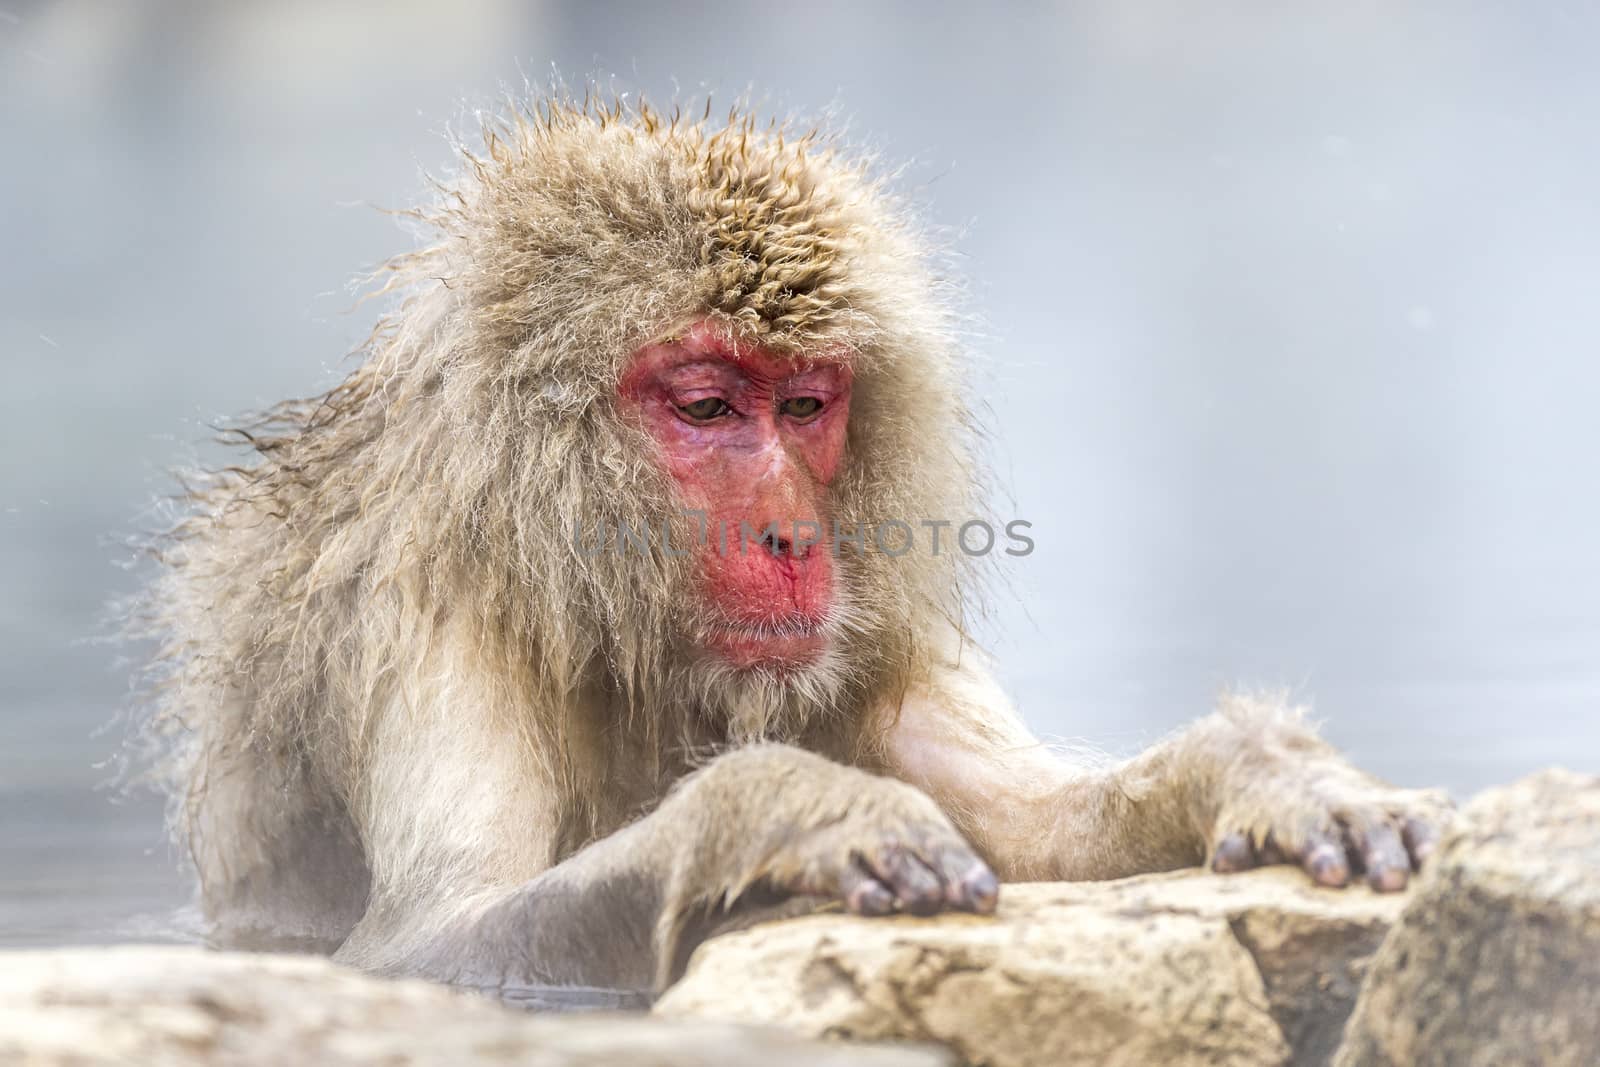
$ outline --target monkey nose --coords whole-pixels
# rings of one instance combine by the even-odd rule
[[[824,521],[819,519],[807,518],[775,521],[762,528],[760,540],[763,548],[776,558],[799,562],[809,559],[821,548],[825,551],[829,542]]]
[[[760,544],[775,557],[790,559],[805,559],[810,551],[811,546],[803,541],[798,541],[769,532],[762,535]]]

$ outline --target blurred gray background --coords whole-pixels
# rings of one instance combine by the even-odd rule
[[[1033,725],[1051,735],[1125,753],[1202,712],[1226,682],[1282,683],[1315,698],[1329,734],[1365,765],[1404,784],[1444,784],[1460,796],[1551,762],[1600,770],[1600,506],[1595,463],[1600,440],[1600,15],[1585,3],[1095,3],[1051,7],[450,3],[0,3],[0,662],[0,941],[43,943],[184,934],[170,909],[185,897],[149,798],[118,803],[103,789],[127,679],[116,649],[92,642],[103,603],[135,587],[114,537],[149,524],[169,466],[202,449],[209,421],[330,385],[370,325],[370,308],[351,309],[353,278],[411,240],[371,205],[405,206],[449,160],[444,127],[553,70],[659,100],[714,90],[723,103],[747,88],[772,111],[835,112],[858,140],[909,166],[901,182],[961,253],[997,435],[997,515],[1032,520],[1038,552],[1013,563],[992,632],[1008,681]]]

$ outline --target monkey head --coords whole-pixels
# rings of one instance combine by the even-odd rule
[[[282,651],[285,683],[313,689],[328,663],[317,648],[343,648],[355,628],[370,637],[352,671],[366,692],[379,687],[419,634],[459,625],[544,708],[602,699],[656,719],[739,721],[732,733],[772,736],[780,725],[857,706],[916,671],[920,642],[965,624],[978,585],[968,559],[930,544],[919,523],[974,515],[977,439],[954,316],[922,230],[869,164],[827,138],[731,113],[725,123],[623,105],[550,100],[485,123],[482,149],[463,148],[461,173],[438,184],[439,200],[412,213],[431,239],[386,265],[390,287],[406,295],[376,331],[361,365],[329,393],[270,411],[249,433],[265,462],[212,488],[216,509],[256,537],[269,583],[219,557],[203,561],[247,615],[271,621],[264,646]],[[652,531],[642,552],[617,544],[621,529]],[[291,520],[250,526],[257,511]],[[308,634],[305,618],[324,620],[327,633]],[[887,542],[866,532],[899,523]]]

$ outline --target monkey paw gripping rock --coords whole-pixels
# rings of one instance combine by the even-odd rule
[[[1223,878],[1194,871],[1096,884],[1007,885],[997,917],[872,920],[824,914],[751,929],[716,939],[699,949],[686,976],[657,1003],[658,1013],[780,1024],[806,1034],[941,1042],[966,1062],[1007,1067],[1079,1064],[1268,1064],[1328,1062],[1353,1004],[1365,966],[1404,901],[1358,889],[1336,892],[1312,888],[1299,873],[1282,868]]]
[[[1600,1062],[1600,778],[1552,770],[1480,795],[1465,810],[1460,825],[1442,844],[1425,878],[1411,895],[1400,922],[1375,959],[1339,1057],[1340,1067],[1391,1065],[1592,1065]]]
[[[1600,1063],[1600,778],[1552,770],[1482,795],[1466,807],[1412,891],[1404,896],[1314,889],[1295,871],[1272,869],[1222,878],[1194,871],[1107,883],[1007,886],[995,919],[868,920],[822,915],[754,928],[710,941],[695,954],[686,977],[657,1004],[658,1013],[780,1024],[813,1036],[916,1039],[944,1044],[967,1063],[1012,1067],[1084,1064],[1272,1064],[1395,1067],[1402,1065],[1592,1065]]]

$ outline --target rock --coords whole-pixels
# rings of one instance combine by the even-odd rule
[[[1466,808],[1408,901],[1399,923],[1375,959],[1337,1062],[1343,1067],[1398,1064],[1589,1065],[1600,1061],[1600,778],[1553,769],[1479,796]]]
[[[1105,883],[1007,885],[997,917],[862,919],[827,913],[753,928],[714,939],[697,949],[686,975],[656,1006],[657,1015],[780,1025],[805,1035],[937,1042],[969,1062],[1004,1067],[1083,1064],[1297,1064],[1327,1063],[1355,998],[1366,963],[1404,902],[1359,888],[1338,892],[1313,888],[1296,870],[1273,869],[1226,877],[1188,871]]]
[[[815,1040],[909,1041],[943,1046],[967,1063],[997,1067],[1088,1064],[1322,1065],[1590,1064],[1600,1061],[1600,779],[1551,770],[1482,796],[1467,807],[1409,896],[1314,889],[1299,871],[1277,868],[1224,877],[1193,871],[1099,883],[1010,885],[996,917],[863,919],[832,913],[764,924],[713,939],[695,952],[686,975],[646,1016],[537,1016],[422,982],[376,980],[318,958],[213,953],[197,948],[141,947],[0,953],[0,1061],[36,1064],[355,1064],[710,1065],[911,1067],[949,1061],[932,1049]]]
[[[758,1064],[762,1067],[925,1067],[947,1061],[934,1051],[823,1044],[786,1034],[715,1023],[667,1021],[643,1016],[535,1015],[506,1008],[485,998],[415,981],[388,981],[359,974],[319,958],[215,953],[194,947],[136,947],[0,953],[0,1062],[41,1066],[102,1064],[221,1065],[343,1064],[519,1064],[531,1067],[675,1067]]]

